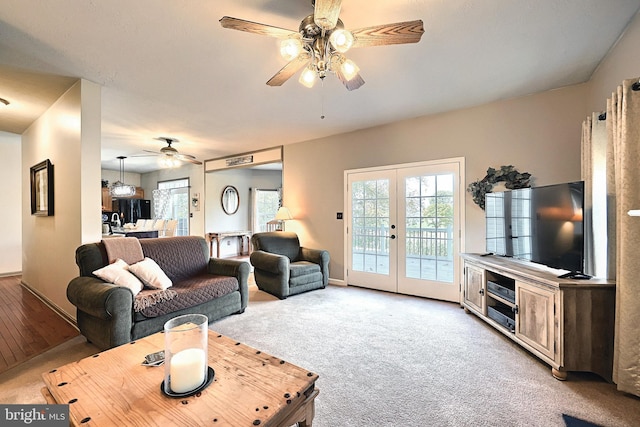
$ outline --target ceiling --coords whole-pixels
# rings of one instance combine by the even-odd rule
[[[79,77],[102,85],[102,167],[118,170],[117,156],[135,156],[164,146],[154,137],[169,136],[181,140],[174,148],[203,160],[319,138],[410,118],[458,109],[588,81],[597,66],[622,33],[640,6],[639,0],[343,0],[340,18],[349,29],[422,18],[425,32],[420,43],[352,49],[347,55],[359,65],[366,85],[349,93],[333,74],[310,90],[298,84],[296,76],[280,87],[269,87],[264,83],[286,63],[279,56],[277,39],[222,28],[218,21],[224,15],[296,30],[301,20],[313,11],[311,0],[165,0],[1,0],[0,5],[0,95],[13,103],[0,112],[0,130],[20,134]],[[142,173],[158,169],[155,157],[129,157],[125,169]]]

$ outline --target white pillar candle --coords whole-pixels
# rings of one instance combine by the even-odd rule
[[[205,380],[205,351],[198,348],[190,348],[179,352],[172,356],[170,362],[170,388],[175,393],[185,393],[193,390],[202,385]]]

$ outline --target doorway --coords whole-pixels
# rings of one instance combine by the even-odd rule
[[[464,158],[345,171],[346,193],[346,270],[347,284],[392,292],[450,301],[459,301],[460,270],[459,257],[464,242],[463,213],[464,187],[463,182]]]

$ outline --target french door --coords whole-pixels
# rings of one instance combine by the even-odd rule
[[[190,223],[189,182],[189,178],[180,179],[158,182],[158,189],[168,192],[163,196],[159,196],[161,200],[155,200],[156,196],[154,194],[154,217],[168,220],[178,220],[174,236],[188,236],[190,233],[189,229]]]
[[[387,291],[451,301],[459,301],[459,257],[462,241],[462,203],[464,191],[460,174],[463,169],[463,159],[449,159],[441,161],[345,172],[347,187],[346,195],[347,216],[345,223],[347,239],[346,279],[348,284]]]

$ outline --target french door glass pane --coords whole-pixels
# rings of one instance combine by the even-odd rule
[[[185,236],[189,234],[189,205],[188,188],[181,188],[179,189],[173,189],[171,195],[171,208],[172,212],[171,217],[178,220],[175,236]]]
[[[165,210],[163,219],[168,220],[174,219],[178,221],[175,234],[177,236],[184,236],[189,235],[189,179],[179,179],[167,181],[158,182],[158,189],[163,190],[170,190],[169,207]]]
[[[453,196],[454,174],[441,174],[437,175],[416,176],[405,178],[406,210],[405,214],[406,246],[406,276],[410,278],[430,280],[452,283],[454,278],[453,241],[453,231],[454,211]]]
[[[385,179],[353,182],[351,191],[352,197],[352,266],[353,270],[371,273],[389,274],[389,180]]]

